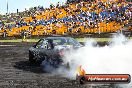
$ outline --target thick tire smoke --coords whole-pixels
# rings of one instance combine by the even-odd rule
[[[115,35],[112,40],[109,44],[110,45],[102,47],[96,46],[93,45],[97,43],[93,40],[88,40],[85,44],[85,46],[81,48],[76,51],[73,51],[67,54],[65,58],[66,60],[66,61],[70,62],[71,69],[69,73],[74,79],[77,73],[77,69],[79,65],[83,65],[82,66],[85,70],[87,74],[130,74],[131,76],[132,72],[131,68],[132,66],[132,57],[131,53],[132,47],[132,42],[131,40],[127,40],[127,38],[121,34],[117,34],[119,35]],[[131,85],[126,85],[125,88],[130,88]],[[120,86],[122,86],[121,84]],[[123,86],[124,88],[124,85]]]

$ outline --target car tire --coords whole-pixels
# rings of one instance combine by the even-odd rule
[[[34,56],[30,51],[29,53],[29,62],[32,63],[36,63],[36,59],[35,61]]]
[[[50,73],[51,72],[55,69],[54,68],[51,64],[48,57],[46,56],[45,55],[46,58],[42,61],[41,66],[43,69],[43,71]]]

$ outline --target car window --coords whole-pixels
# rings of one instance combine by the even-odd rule
[[[53,49],[53,47],[54,44],[54,46],[57,45],[70,45],[77,46],[81,46],[81,44],[76,40],[72,38],[63,39],[59,38],[61,39],[43,39],[39,41],[36,45],[36,48],[49,49]],[[53,45],[50,43],[47,41],[52,40],[52,42],[53,40]]]
[[[41,44],[42,46],[43,40],[39,40],[36,44],[36,48],[40,48]]]
[[[65,45],[63,44],[67,43],[65,39],[54,39],[53,42],[54,43],[58,45]]]
[[[44,40],[43,43],[42,43],[40,48],[47,49],[48,49],[49,45],[48,46],[48,41],[46,40]]]
[[[81,46],[81,44],[76,40],[72,38],[69,38],[68,40],[68,44],[75,46]]]
[[[56,39],[52,41],[54,42],[52,43],[58,44],[62,41],[60,39]]]
[[[48,49],[48,44],[47,40],[41,40],[36,44],[36,48]]]

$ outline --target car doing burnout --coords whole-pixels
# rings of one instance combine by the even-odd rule
[[[66,37],[45,37],[47,38],[43,38],[38,41],[34,46],[29,49],[29,61],[32,63],[36,63],[36,62],[40,64],[42,64],[42,62],[44,62],[48,63],[53,66],[56,67],[60,66],[61,65],[65,63],[63,63],[64,61],[64,57],[63,59],[65,51],[68,51],[72,49],[79,49],[77,48],[82,47],[82,44],[81,44],[76,40],[74,38]]]

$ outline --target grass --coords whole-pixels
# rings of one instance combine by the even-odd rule
[[[36,42],[40,39],[24,39],[26,40],[18,39],[13,39],[11,40],[0,40],[0,42],[24,42],[22,41],[27,42]]]
[[[22,39],[14,39],[12,40],[0,40],[0,42],[22,42]]]
[[[85,42],[92,39],[93,40],[97,41],[98,42],[104,42],[111,41],[111,38],[78,38],[76,39],[80,42]]]
[[[98,42],[104,42],[111,41],[111,38],[76,38],[76,40],[78,40],[80,42],[85,42],[92,39]],[[11,40],[0,40],[0,42],[23,42],[21,41],[28,42],[36,42],[40,39],[24,39],[26,40],[18,39],[13,39]],[[132,37],[130,38],[131,40],[132,38]]]
[[[36,42],[40,39],[24,39],[26,40],[18,39],[13,39],[11,40],[0,40],[0,42],[20,42],[24,41],[25,42]],[[101,42],[106,41],[110,41],[110,38],[92,38],[93,39],[96,41],[100,41]],[[78,40],[80,42],[84,42],[91,39],[91,38],[76,38],[76,40]]]

